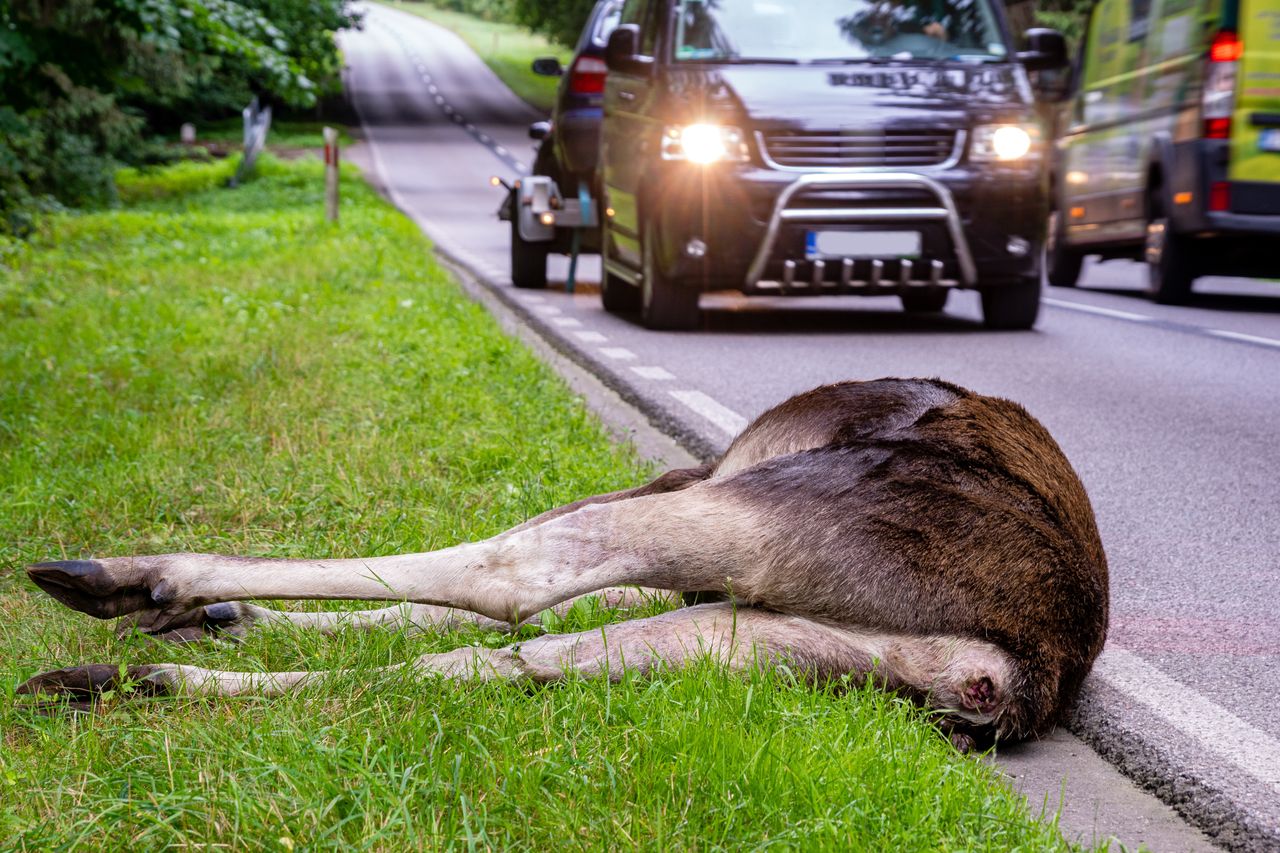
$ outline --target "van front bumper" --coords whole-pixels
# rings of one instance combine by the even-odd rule
[[[978,288],[1011,284],[1038,274],[1048,206],[1047,184],[1039,169],[975,168],[791,173],[755,167],[698,168],[680,162],[652,174],[644,204],[656,237],[655,258],[668,278],[702,289],[734,289],[749,293],[797,295],[836,293],[892,293],[914,288]],[[881,232],[899,230],[920,232],[922,249],[919,258],[809,258],[806,253],[807,232],[824,230]]]

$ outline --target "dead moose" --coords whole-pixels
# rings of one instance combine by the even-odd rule
[[[371,628],[439,627],[465,620],[500,629],[588,593],[623,604],[634,587],[715,595],[719,600],[578,634],[545,636],[506,648],[467,648],[419,657],[412,667],[454,678],[557,680],[574,673],[619,677],[626,668],[643,672],[709,655],[732,669],[784,663],[816,680],[854,675],[906,694],[930,709],[957,746],[1036,735],[1052,725],[1072,700],[1105,640],[1108,606],[1108,568],[1085,489],[1050,434],[1020,406],[936,380],[885,380],[833,384],[799,395],[758,417],[715,464],[667,473],[648,485],[563,506],[491,539],[423,554],[340,560],[276,560],[189,554],[50,562],[29,567],[31,580],[61,603],[101,619],[128,616],[128,627],[170,638],[245,630],[268,619],[327,631],[343,625]],[[19,692],[89,700],[126,678],[141,685],[137,693],[215,695],[285,691],[316,682],[323,673],[232,673],[168,664],[132,666],[93,665],[56,670],[26,681]],[[248,599],[364,599],[412,603],[353,614],[285,613],[244,603]]]

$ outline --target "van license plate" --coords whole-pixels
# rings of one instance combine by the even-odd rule
[[[1280,128],[1268,128],[1262,130],[1259,139],[1259,146],[1262,151],[1276,152],[1280,152]]]
[[[920,256],[922,241],[920,232],[900,231],[873,232],[822,231],[811,231],[807,233],[806,257],[811,260],[825,258],[877,258],[881,259],[904,258],[916,258]]]

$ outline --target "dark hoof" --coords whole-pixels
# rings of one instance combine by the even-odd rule
[[[171,681],[163,667],[146,665],[122,667],[112,665],[88,665],[54,670],[38,675],[19,686],[15,692],[20,695],[32,695],[48,697],[68,697],[74,700],[94,700],[109,691],[118,691],[137,696],[161,696],[170,692]]]
[[[101,619],[108,619],[154,607],[150,589],[145,586],[121,587],[111,580],[102,564],[93,560],[76,560],[43,563],[29,566],[27,572],[32,581],[44,591],[68,607]]]
[[[239,602],[223,602],[199,607],[165,620],[160,628],[141,625],[137,617],[129,616],[122,619],[116,632],[118,637],[124,638],[136,631],[161,641],[178,644],[197,642],[208,638],[231,639],[239,640],[246,634],[245,609]]]

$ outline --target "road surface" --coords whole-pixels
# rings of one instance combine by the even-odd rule
[[[1038,329],[1023,333],[984,332],[976,295],[956,292],[942,317],[907,316],[894,298],[785,300],[722,295],[705,296],[706,326],[700,333],[656,333],[604,312],[590,286],[571,296],[555,286],[544,292],[516,291],[508,281],[508,227],[494,216],[502,196],[487,184],[490,176],[516,177],[533,158],[526,126],[541,116],[513,95],[455,36],[407,14],[371,5],[363,32],[343,34],[349,89],[364,127],[372,176],[454,258],[569,354],[699,456],[714,455],[757,413],[799,391],[830,381],[888,376],[940,376],[975,390],[1019,400],[1051,430],[1077,468],[1094,502],[1112,573],[1112,616],[1109,644],[1090,679],[1073,729],[1097,750],[1210,834],[1217,843],[1239,849],[1280,849],[1280,718],[1270,706],[1280,684],[1280,381],[1280,282],[1203,279],[1191,307],[1158,307],[1140,296],[1142,268],[1122,261],[1088,267],[1079,290],[1047,289]],[[588,259],[581,270],[586,282],[599,281],[599,260]],[[552,278],[563,281],[564,261],[553,258]]]

